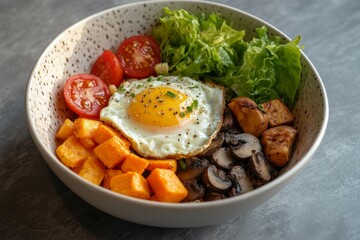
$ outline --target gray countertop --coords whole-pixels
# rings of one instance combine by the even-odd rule
[[[118,5],[130,2],[129,0],[66,0],[62,1],[50,0],[0,0],[0,211],[0,239],[184,239],[188,240],[195,239],[360,239],[360,161],[360,123],[360,76],[359,72],[360,50],[360,0],[335,0],[329,1],[269,0],[216,0],[246,11],[272,24],[291,37],[301,34],[305,52],[317,69],[325,85],[329,99],[330,109],[329,125],[324,140],[310,162],[301,174],[296,177],[294,181],[269,201],[256,209],[220,225],[190,229],[166,229],[143,226],[127,222],[108,215],[96,209],[79,198],[64,185],[47,166],[28,133],[25,117],[24,96],[28,77],[35,62],[47,45],[66,28],[78,21],[96,12]]]

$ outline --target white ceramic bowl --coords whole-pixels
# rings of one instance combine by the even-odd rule
[[[26,109],[29,130],[38,148],[46,162],[56,175],[74,192],[80,197],[95,207],[109,214],[125,220],[141,224],[164,227],[195,227],[220,223],[255,208],[269,199],[289,183],[291,179],[299,173],[317,149],[324,135],[328,120],[328,103],[325,90],[319,75],[307,57],[302,53],[301,62],[303,67],[299,92],[293,112],[296,118],[295,126],[298,130],[299,136],[294,154],[289,164],[279,177],[267,184],[246,194],[218,201],[198,203],[174,204],[142,200],[121,195],[87,182],[63,165],[55,155],[56,142],[54,137],[55,133],[66,117],[71,117],[72,113],[67,108],[62,95],[62,87],[66,78],[75,73],[89,72],[91,64],[104,49],[116,49],[121,40],[132,35],[149,33],[156,21],[162,14],[162,8],[167,6],[173,9],[183,8],[195,14],[205,12],[219,12],[226,18],[233,22],[234,28],[246,29],[247,35],[251,38],[256,27],[266,25],[271,35],[277,35],[289,39],[283,33],[264,21],[238,9],[216,3],[200,1],[149,1],[124,5],[103,11],[87,18],[75,24],[64,31],[47,47],[38,60],[29,78],[26,95]]]

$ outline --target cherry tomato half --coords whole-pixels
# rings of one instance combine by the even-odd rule
[[[106,106],[107,106],[110,96],[110,92],[108,87],[105,82],[98,77],[94,75],[90,74],[75,74],[68,78],[64,86],[64,90],[63,90],[66,103],[71,110],[80,116],[91,118],[95,118],[99,117],[100,110]]]
[[[133,36],[126,39],[121,43],[117,51],[117,54],[123,67],[125,76],[131,78],[145,78],[156,74],[154,67],[156,64],[161,62],[160,49],[158,45],[152,37],[143,35]]]
[[[118,87],[123,80],[123,69],[121,64],[119,60],[115,54],[109,50],[105,50],[98,58],[94,64],[90,73],[96,76],[97,76],[107,83],[108,85],[113,84]]]

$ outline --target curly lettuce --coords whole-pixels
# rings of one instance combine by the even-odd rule
[[[231,89],[236,95],[249,97],[259,104],[272,99],[281,98],[290,109],[293,104],[300,79],[301,66],[300,59],[301,54],[298,44],[300,40],[300,36],[284,44],[278,36],[270,40],[265,26],[256,29],[257,36],[250,41],[244,41],[245,30],[236,30],[223,18],[219,14],[213,13],[208,15],[204,14],[197,16],[182,9],[173,11],[168,8],[164,8],[164,16],[160,18],[159,24],[154,27],[152,34],[159,43],[163,61],[169,63],[169,74],[187,76],[198,80],[210,79]]]

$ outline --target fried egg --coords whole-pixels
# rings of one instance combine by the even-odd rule
[[[141,156],[149,158],[164,159],[169,158],[178,159],[197,155],[207,148],[220,129],[222,122],[225,101],[223,88],[214,84],[206,84],[192,79],[188,77],[168,76],[164,77],[151,77],[146,79],[125,81],[111,97],[108,106],[103,109],[100,114],[100,119],[118,129],[132,144],[132,148]]]

